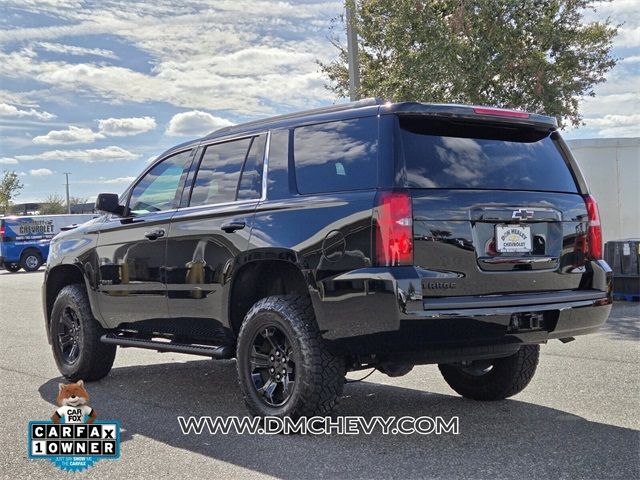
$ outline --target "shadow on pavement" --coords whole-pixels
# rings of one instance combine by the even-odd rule
[[[127,459],[127,441],[134,435],[141,435],[174,447],[207,456],[280,478],[503,478],[564,477],[597,478],[638,478],[640,472],[638,466],[639,436],[635,430],[592,422],[562,411],[514,400],[488,403],[473,402],[457,397],[366,382],[346,385],[345,393],[338,410],[339,415],[424,416],[460,417],[460,435],[382,435],[379,431],[371,435],[339,436],[285,435],[183,435],[176,420],[177,415],[246,416],[237,381],[234,361],[197,360],[184,363],[173,363],[115,369],[104,380],[87,385],[99,418],[120,420],[123,431],[122,459]],[[60,378],[54,378],[41,385],[39,391],[43,399],[54,404]],[[144,462],[144,457],[132,460]]]
[[[631,302],[615,301],[610,316],[606,324],[602,327],[601,331],[607,334],[610,338],[626,340],[640,340],[640,303],[636,302]]]

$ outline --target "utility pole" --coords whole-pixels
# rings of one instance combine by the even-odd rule
[[[358,57],[358,45],[357,32],[354,17],[355,4],[356,0],[348,0],[345,2],[346,12],[347,34],[348,71],[349,73],[349,90],[350,100],[354,101],[358,100],[358,91],[360,87],[360,75]]]
[[[66,194],[67,214],[71,214],[70,194],[69,191],[69,178],[70,172],[64,172],[64,174],[66,178]]]

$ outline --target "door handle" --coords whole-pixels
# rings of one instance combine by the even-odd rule
[[[232,233],[236,231],[236,230],[240,230],[244,228],[247,224],[243,221],[233,221],[222,224],[221,229],[227,233]]]
[[[144,234],[145,237],[150,240],[155,240],[165,235],[165,230],[163,229],[157,229],[155,230],[149,231]]]

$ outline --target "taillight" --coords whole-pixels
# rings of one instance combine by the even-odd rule
[[[0,239],[4,239],[5,233],[5,227],[4,225],[0,225]]]
[[[588,215],[587,238],[587,242],[585,254],[588,259],[595,260],[601,259],[603,254],[602,233],[599,212],[596,200],[590,195],[585,195],[584,199],[586,206]]]
[[[411,197],[407,191],[388,191],[378,193],[376,200],[376,206],[377,216],[375,230],[375,250],[376,254],[375,265],[382,266],[413,265],[413,226]]]
[[[478,107],[474,107],[473,109],[476,114],[498,116],[516,118],[529,118],[530,114],[526,112],[515,110],[504,109],[500,108]]]

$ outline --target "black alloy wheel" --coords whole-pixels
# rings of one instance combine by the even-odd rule
[[[284,405],[294,393],[296,380],[295,365],[292,344],[284,331],[274,325],[262,329],[254,336],[250,360],[250,374],[252,378],[254,387],[264,402],[271,407],[278,407]]]
[[[80,354],[82,346],[81,325],[78,315],[69,305],[63,311],[57,322],[57,330],[56,339],[60,353],[61,360],[68,365],[74,364],[77,360]]]
[[[317,326],[312,305],[309,296],[293,295],[277,295],[258,300],[245,316],[238,335],[236,358],[240,386],[246,406],[252,415],[260,417],[271,416],[297,418],[303,416],[328,415],[336,405],[343,389],[345,373],[345,359],[328,351]]]

